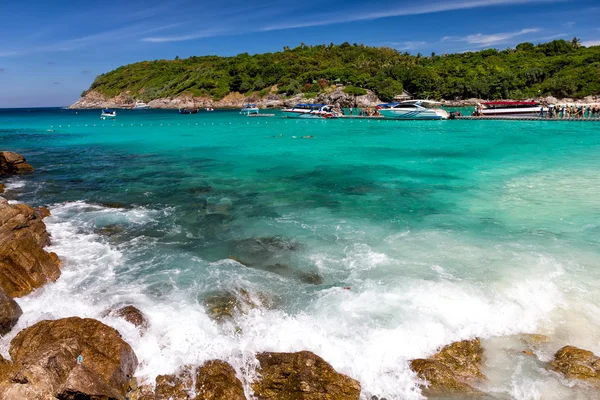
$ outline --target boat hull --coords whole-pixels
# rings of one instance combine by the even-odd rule
[[[332,118],[332,115],[323,113],[315,112],[288,111],[284,110],[283,111],[283,116],[287,118],[300,119],[315,119]]]
[[[416,110],[414,109],[382,109],[378,112],[383,116],[388,119],[405,120],[439,120],[448,119],[449,115],[445,111],[441,110],[424,109],[420,110]]]
[[[520,108],[504,109],[485,109],[481,110],[481,116],[506,117],[535,117],[539,116],[541,111],[542,107],[534,107],[532,108],[526,108],[518,109]],[[544,114],[548,111],[545,107],[544,109]]]
[[[257,108],[244,108],[242,109],[241,110],[241,114],[249,115],[252,114],[257,114],[259,113],[259,109]]]

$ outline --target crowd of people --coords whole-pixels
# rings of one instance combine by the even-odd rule
[[[600,110],[598,104],[593,105],[566,105],[548,106],[548,111],[544,114],[543,109],[540,113],[540,117],[563,119],[595,119],[600,118]]]
[[[349,115],[354,115],[354,111],[358,111],[358,116],[379,116],[381,115],[377,107],[354,108],[350,107],[352,108],[349,108]]]

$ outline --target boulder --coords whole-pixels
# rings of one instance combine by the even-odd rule
[[[0,174],[17,174],[21,173],[30,172],[34,170],[34,169],[31,165],[27,163],[25,158],[19,154],[13,152],[5,151],[0,151]]]
[[[149,325],[146,316],[138,309],[131,305],[129,305],[124,307],[116,309],[112,309],[105,313],[105,315],[121,318],[137,327],[142,335],[145,333]]]
[[[4,193],[5,189],[5,185],[1,183],[0,184],[0,194]]]
[[[188,366],[181,369],[177,374],[167,375],[161,375],[156,378],[155,396],[156,400],[187,400],[192,398],[194,387],[194,369]]]
[[[479,339],[457,342],[444,347],[441,351],[428,359],[416,359],[411,362],[411,368],[417,375],[421,379],[427,382],[423,389],[423,393],[427,396],[464,394],[467,395],[477,395],[482,393],[470,386],[470,382],[486,379],[481,371],[482,363],[483,349]]]
[[[206,363],[198,369],[196,379],[196,400],[246,400],[243,387],[241,381],[237,378],[235,370],[227,363],[219,360],[214,360]]]
[[[294,353],[260,353],[255,356],[261,365],[258,371],[260,378],[251,385],[257,398],[263,400],[356,400],[360,397],[361,387],[359,382],[335,371],[332,367],[321,358],[310,352],[305,351]]]
[[[582,380],[594,385],[600,385],[600,358],[590,351],[585,350],[572,346],[565,346],[556,353],[553,360],[550,364],[549,368],[564,375],[567,379]]]
[[[232,319],[238,314],[244,314],[253,309],[262,307],[269,308],[273,306],[272,300],[266,295],[262,293],[251,295],[246,289],[236,289],[236,290],[213,295],[205,298],[204,302],[210,317],[219,322]]]
[[[22,314],[22,310],[20,307],[13,299],[6,295],[2,289],[0,289],[0,336],[7,334],[16,324],[19,318]]]
[[[13,365],[11,361],[4,359],[1,355],[0,358],[0,385],[2,385],[8,378],[12,369]]]
[[[21,297],[26,295],[50,281],[55,281],[60,275],[60,262],[56,254],[47,252],[42,248],[50,244],[49,235],[39,213],[31,207],[25,204],[19,204],[11,205],[6,202],[0,202],[0,288],[10,297]]]
[[[137,366],[137,358],[129,345],[123,341],[118,331],[95,320],[73,317],[54,321],[42,321],[20,332],[11,342],[9,352],[14,363],[7,382],[0,386],[0,398],[49,398],[53,396],[62,399],[114,399],[123,400],[128,388],[129,379],[133,376]]]
[[[44,219],[50,216],[51,214],[50,210],[46,207],[41,206],[39,207],[35,207],[34,210],[36,214],[40,219]]]

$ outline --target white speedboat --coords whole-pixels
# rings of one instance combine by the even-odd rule
[[[283,115],[288,118],[316,119],[321,118],[335,118],[339,116],[336,112],[333,111],[333,107],[325,104],[298,104],[291,108],[283,109],[282,110]]]
[[[478,104],[474,113],[473,116],[484,116],[505,117],[540,116],[541,112],[545,113],[549,110],[543,107],[540,103],[533,101],[494,101],[490,102],[483,102]]]
[[[116,111],[106,109],[102,111],[101,115],[101,119],[115,119],[116,117]]]
[[[244,115],[257,114],[259,113],[259,109],[256,104],[246,104],[244,108],[242,108],[240,113]]]
[[[144,102],[140,101],[137,101],[133,107],[132,110],[147,110],[150,108],[149,105]]]
[[[410,100],[402,102],[382,104],[378,105],[377,108],[380,114],[386,118],[390,119],[407,120],[440,120],[449,118],[449,113],[442,109],[434,108],[441,103],[428,100]]]

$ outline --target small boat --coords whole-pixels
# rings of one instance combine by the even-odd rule
[[[199,109],[189,109],[183,108],[185,109],[179,109],[179,114],[197,114],[199,111]]]
[[[208,112],[213,112],[214,110],[214,108],[210,107],[206,107],[205,111],[206,110]]]
[[[142,101],[136,101],[135,105],[133,106],[132,110],[147,110],[150,108],[149,105]]]
[[[115,119],[116,117],[116,111],[106,109],[102,111],[101,115],[101,119]]]
[[[381,115],[388,119],[407,120],[437,120],[448,119],[449,115],[447,111],[435,107],[441,103],[428,100],[407,100],[409,101],[381,104],[376,107]]]
[[[490,102],[486,102],[478,103],[476,110],[473,114],[473,116],[482,116],[507,117],[540,116],[541,112],[545,113],[549,110],[541,105],[541,104],[535,101],[492,101]]]
[[[241,110],[240,114],[246,115],[257,114],[259,113],[259,109],[256,104],[246,104]]]
[[[333,107],[325,104],[306,104],[298,104],[291,108],[283,109],[282,110],[283,115],[288,118],[316,119],[321,118],[335,118],[339,116],[336,112],[333,111]]]

